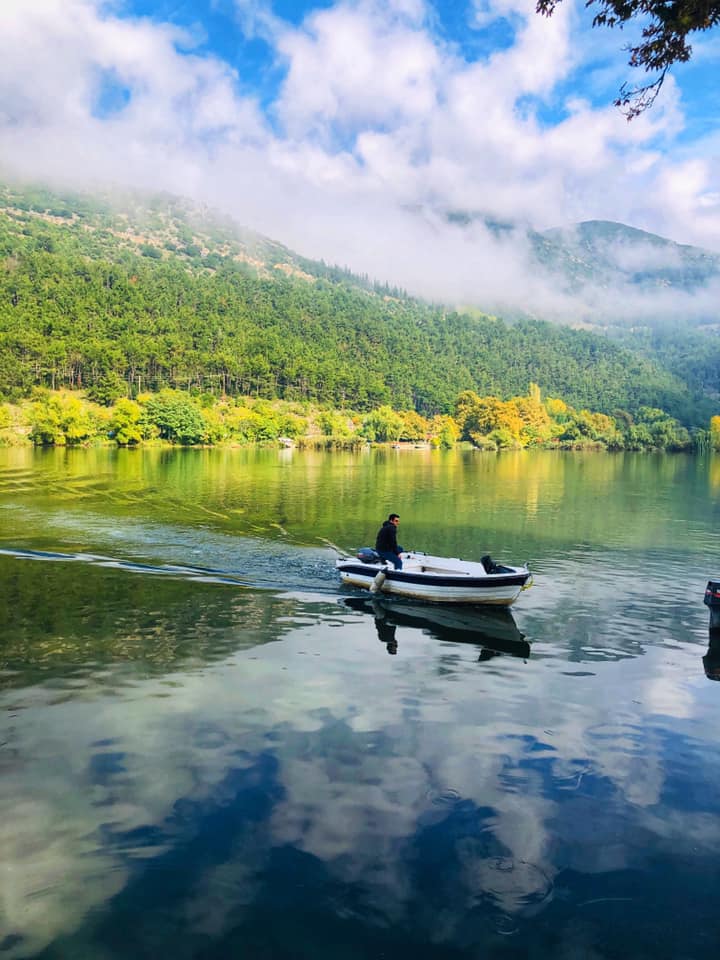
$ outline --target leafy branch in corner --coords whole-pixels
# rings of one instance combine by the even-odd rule
[[[630,21],[642,18],[644,23],[639,44],[624,47],[630,55],[629,66],[642,68],[648,73],[659,75],[653,81],[637,86],[622,85],[614,105],[620,107],[629,121],[639,115],[653,104],[671,67],[677,63],[684,63],[691,59],[693,51],[688,39],[689,35],[711,29],[720,23],[720,0],[586,0],[586,7],[596,4],[600,11],[593,17],[593,27],[623,28]],[[537,0],[536,11],[549,18],[562,0]]]

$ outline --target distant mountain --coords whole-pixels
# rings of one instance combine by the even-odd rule
[[[700,248],[680,243],[620,223],[596,220],[584,222],[569,228],[538,231],[526,224],[501,221],[483,214],[454,211],[446,214],[446,222],[460,229],[481,224],[489,233],[514,249],[527,253],[527,276],[533,279],[534,298],[524,301],[513,291],[514,298],[495,306],[495,311],[510,320],[531,316],[600,334],[656,363],[715,401],[720,400],[720,255]]]
[[[585,325],[609,326],[664,322],[683,310],[682,322],[702,325],[719,322],[717,305],[720,300],[720,255],[694,246],[679,243],[621,223],[599,220],[586,221],[570,227],[538,231],[525,222],[504,220],[481,212],[450,210],[443,215],[447,223],[462,230],[479,224],[492,236],[519,251],[528,249],[527,269],[529,274],[544,279],[549,287],[576,300],[577,310],[575,318]],[[536,315],[537,303],[508,302],[507,313]],[[546,310],[546,318],[570,322],[567,317],[552,317]],[[701,295],[718,292],[718,299]]]
[[[677,289],[688,292],[694,292],[720,279],[720,256],[693,246],[679,244],[648,232],[614,222],[594,220],[581,223],[569,229],[554,229],[530,235],[537,263],[542,268],[551,270],[564,277],[568,290],[577,290],[588,284],[601,287],[616,287],[620,285],[631,285],[647,291],[653,289]]]

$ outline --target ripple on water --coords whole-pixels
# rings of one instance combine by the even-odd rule
[[[608,723],[595,724],[586,730],[586,738],[591,741],[600,742],[607,748],[616,752],[634,755],[644,750],[646,742],[643,729],[638,725],[625,722]]]
[[[461,800],[461,796],[459,792],[451,787],[444,789],[432,789],[428,791],[426,795],[428,800],[434,805],[439,806],[452,806],[458,804]]]
[[[519,931],[519,925],[513,917],[504,914],[500,914],[495,921],[495,929],[497,933],[503,936],[511,936],[515,934]]]
[[[466,880],[476,890],[473,899],[478,903],[489,902],[501,912],[509,932],[515,932],[509,928],[511,918],[519,916],[532,916],[541,910],[551,900],[553,889],[553,882],[541,867],[531,862],[509,857],[494,857],[466,862],[464,869]]]

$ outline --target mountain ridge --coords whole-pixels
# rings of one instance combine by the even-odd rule
[[[538,234],[547,241],[557,244],[584,266],[586,276],[600,275],[605,282],[619,274],[625,282],[645,287],[655,285],[666,287],[674,286],[690,291],[706,286],[713,280],[720,279],[720,255],[689,244],[681,244],[653,233],[613,221],[592,220],[579,223],[570,228],[554,228]]]

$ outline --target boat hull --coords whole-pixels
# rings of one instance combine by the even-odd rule
[[[397,596],[437,603],[508,606],[514,602],[530,579],[530,572],[527,567],[503,567],[499,573],[486,573],[479,564],[450,559],[459,569],[442,568],[441,564],[448,564],[447,558],[436,558],[410,554],[403,558],[405,569],[397,570],[383,563],[365,563],[359,560],[345,558],[338,560],[336,565],[343,584]]]

